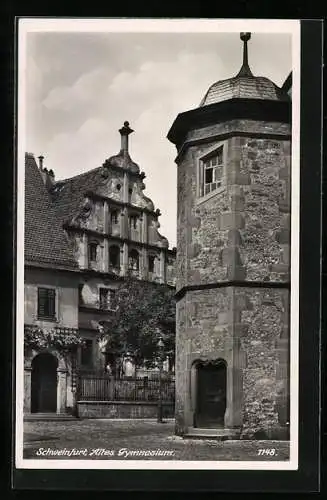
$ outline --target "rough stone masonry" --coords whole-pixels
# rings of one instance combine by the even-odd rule
[[[290,249],[290,215],[291,145],[290,103],[285,96],[276,99],[252,98],[243,99],[241,91],[238,99],[218,99],[214,103],[178,115],[167,137],[177,146],[178,184],[177,273],[176,400],[176,434],[185,435],[198,424],[196,418],[202,396],[199,392],[198,365],[202,362],[224,362],[226,367],[225,408],[223,419],[224,430],[239,431],[240,438],[287,438],[289,418],[289,339]],[[221,185],[204,196],[202,188],[204,163],[219,147],[223,147],[223,175]],[[258,90],[255,76],[239,76],[241,90],[244,79]]]

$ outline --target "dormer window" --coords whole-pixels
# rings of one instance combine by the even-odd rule
[[[222,187],[223,183],[224,171],[224,155],[223,146],[220,146],[218,149],[202,158],[200,168],[201,168],[200,175],[201,182],[200,187],[200,196],[205,196],[214,191]]]

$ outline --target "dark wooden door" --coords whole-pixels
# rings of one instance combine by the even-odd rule
[[[52,355],[48,353],[40,354],[34,358],[32,365],[32,387],[31,410],[34,414],[36,412],[47,413],[56,412],[57,408],[57,359]]]
[[[218,364],[211,363],[207,364],[199,364],[197,372],[197,391],[196,426],[204,428],[218,428],[224,426],[224,417],[226,409],[226,364],[222,362]]]

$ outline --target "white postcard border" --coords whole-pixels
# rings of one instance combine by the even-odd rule
[[[226,19],[91,19],[21,18],[18,22],[18,62],[17,83],[18,87],[17,118],[18,127],[17,150],[17,254],[16,269],[17,273],[16,310],[16,386],[15,463],[17,469],[135,469],[186,470],[190,469],[207,470],[298,470],[298,446],[299,338],[299,276],[300,184],[300,20]],[[291,231],[291,293],[290,310],[291,314],[290,335],[290,461],[218,461],[132,460],[77,460],[23,459],[23,405],[24,383],[24,350],[23,346],[24,332],[24,277],[24,191],[25,169],[25,123],[26,107],[24,96],[26,73],[26,37],[29,32],[126,32],[163,33],[238,32],[245,31],[265,33],[289,33],[292,37],[292,188]]]

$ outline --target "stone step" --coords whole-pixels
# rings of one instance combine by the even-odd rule
[[[78,418],[69,414],[61,413],[62,414],[52,413],[32,413],[30,414],[25,414],[24,417],[24,421],[66,421],[75,420]]]
[[[239,429],[217,428],[198,428],[190,427],[187,432],[184,436],[184,438],[197,439],[213,439],[224,440],[239,439],[240,433]]]

